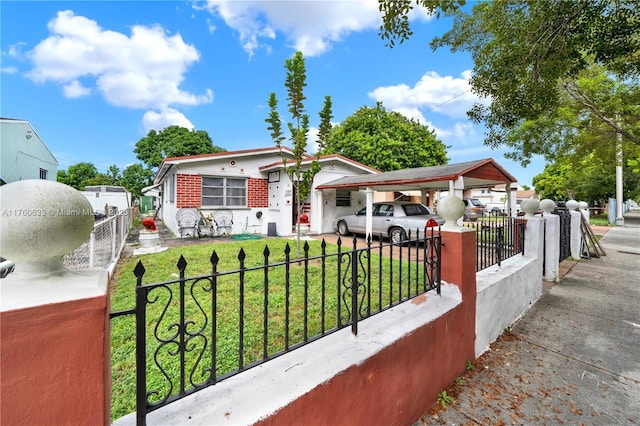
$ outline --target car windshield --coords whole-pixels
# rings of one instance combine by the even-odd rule
[[[408,204],[402,206],[405,212],[406,216],[424,215],[428,215],[433,214],[427,207],[421,204]]]
[[[476,207],[484,207],[483,203],[480,200],[476,199],[471,199],[471,203]]]

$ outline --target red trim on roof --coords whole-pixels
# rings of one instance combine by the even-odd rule
[[[276,147],[271,147],[267,148],[258,148],[242,150],[230,151],[192,155],[176,157],[171,157],[163,159],[163,163],[183,160],[194,159],[203,159],[219,157],[238,155],[251,154],[256,154],[265,152],[276,151],[280,150]],[[292,152],[288,147],[283,147],[282,151],[286,151],[292,154]]]

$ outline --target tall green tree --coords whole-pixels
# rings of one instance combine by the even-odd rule
[[[70,186],[80,191],[84,190],[85,186],[97,184],[109,184],[107,183],[95,183],[98,172],[96,167],[93,163],[87,162],[82,162],[69,166],[67,170],[61,169],[57,171],[57,181]],[[102,180],[98,180],[98,182],[102,182]],[[105,179],[108,180],[105,175]]]
[[[152,130],[143,138],[138,141],[134,149],[137,158],[150,168],[154,169],[158,167],[164,158],[211,153],[222,152],[226,151],[225,149],[214,145],[212,140],[206,131],[200,130],[191,130],[176,125],[168,127],[161,131]]]
[[[289,131],[289,140],[291,144],[294,157],[292,163],[283,151],[283,144],[287,139],[282,128],[282,121],[277,108],[278,102],[275,92],[271,93],[268,102],[270,110],[269,116],[265,120],[275,145],[279,148],[286,173],[291,181],[294,189],[297,217],[301,216],[304,203],[311,192],[315,175],[321,170],[317,155],[310,165],[305,164],[308,157],[307,151],[309,127],[309,118],[304,105],[306,98],[304,91],[306,85],[306,71],[305,62],[302,52],[296,52],[293,58],[286,59],[285,64],[286,73],[285,86],[287,90],[288,111],[291,115],[292,121],[286,123]],[[319,127],[318,138],[317,142],[319,147],[318,153],[322,151],[330,133],[332,113],[332,105],[330,96],[325,96],[322,110],[319,114],[321,121]],[[300,257],[300,220],[297,220],[297,252]]]
[[[494,147],[510,143],[522,163],[526,164],[533,154],[545,154],[549,147],[536,145],[526,141],[518,143],[509,137],[511,131],[524,123],[557,113],[564,95],[569,96],[589,109],[594,119],[609,127],[610,131],[621,134],[624,139],[638,145],[640,141],[637,133],[626,126],[625,108],[619,108],[621,116],[617,116],[596,98],[577,88],[576,77],[593,64],[603,67],[607,74],[618,80],[637,85],[640,72],[640,10],[636,0],[510,0],[499,0],[475,3],[469,14],[462,7],[463,1],[443,1],[419,0],[415,3],[431,11],[453,16],[453,27],[443,35],[432,40],[431,47],[435,49],[447,46],[454,52],[469,52],[474,60],[473,74],[470,82],[473,92],[491,101],[489,105],[478,103],[468,113],[472,121],[483,124],[488,128],[484,143]],[[383,19],[380,33],[383,39],[401,41],[412,36],[408,14],[413,6],[412,2],[379,0]]]
[[[414,120],[409,119],[397,112],[390,112],[385,109],[380,101],[373,107],[362,107],[338,125],[334,126],[322,154],[336,153],[382,171],[388,171],[406,168],[413,168],[447,164],[446,146],[436,137],[434,131]]]
[[[142,195],[141,191],[143,188],[152,184],[154,175],[153,171],[139,163],[128,165],[123,171],[118,181],[120,186],[124,187],[131,193],[133,197],[138,198]]]
[[[106,176],[109,178],[110,184],[114,186],[119,185],[119,180],[121,177],[121,173],[120,169],[117,165],[113,164],[114,165],[109,166]]]

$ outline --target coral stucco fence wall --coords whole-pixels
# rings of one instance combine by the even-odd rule
[[[84,282],[88,296],[13,309],[3,307],[0,317],[1,349],[0,396],[0,424],[5,425],[104,425],[109,424],[110,400],[110,360],[108,296],[105,285],[101,285],[103,294],[97,295],[88,283],[96,278],[87,275]],[[3,297],[10,297],[15,294],[3,284]],[[69,290],[60,285],[57,293],[62,294]],[[106,284],[106,274],[100,280]],[[41,292],[48,293],[45,288]]]

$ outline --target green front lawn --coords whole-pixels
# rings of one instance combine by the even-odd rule
[[[342,268],[339,276],[345,277],[346,263],[338,264],[336,256],[327,257],[324,263],[319,259],[310,259],[306,269],[303,262],[290,263],[288,275],[284,263],[267,269],[268,288],[265,288],[265,269],[249,270],[265,263],[264,251],[267,244],[270,252],[268,264],[283,263],[285,244],[290,244],[291,258],[295,258],[296,242],[291,240],[271,239],[188,246],[128,259],[120,266],[111,290],[111,312],[134,308],[136,279],[132,271],[139,260],[146,269],[142,285],[178,279],[177,261],[182,254],[187,262],[185,277],[203,276],[197,280],[187,280],[185,288],[185,318],[188,322],[185,361],[186,390],[210,379],[211,366],[215,363],[215,377],[231,373],[250,363],[262,360],[266,349],[268,356],[284,351],[286,347],[302,342],[307,339],[335,328],[338,323],[338,301],[344,289],[340,284],[346,278],[338,279],[338,267]],[[149,396],[151,401],[158,402],[168,395],[177,395],[180,365],[177,347],[177,323],[180,315],[179,285],[174,283],[158,287],[148,293],[146,338],[147,342],[147,391],[157,390],[160,394]],[[113,319],[111,324],[112,360],[112,420],[135,411],[135,321],[133,314]],[[371,257],[358,259],[365,268],[371,263],[370,288],[371,313],[415,294],[415,283],[408,290],[406,280],[409,274],[415,278],[416,263],[393,261],[372,253]],[[210,279],[204,276],[211,274],[211,256],[214,249],[219,258],[215,309],[213,303]],[[310,258],[322,254],[320,241],[308,241]],[[246,253],[244,281],[239,280],[239,252],[241,248]],[[217,320],[215,331],[216,354],[213,360],[211,338],[214,333],[212,319],[215,310]],[[267,293],[267,323],[266,345],[264,339],[265,293]],[[327,245],[326,254],[337,253],[337,245]],[[240,330],[241,290],[243,303],[243,328]],[[285,326],[287,314],[289,318],[288,337]],[[287,311],[287,276],[289,306]],[[240,354],[240,337],[244,348]],[[225,271],[237,271],[226,276]],[[163,368],[158,369],[156,358]],[[305,292],[307,302],[305,319]]]

